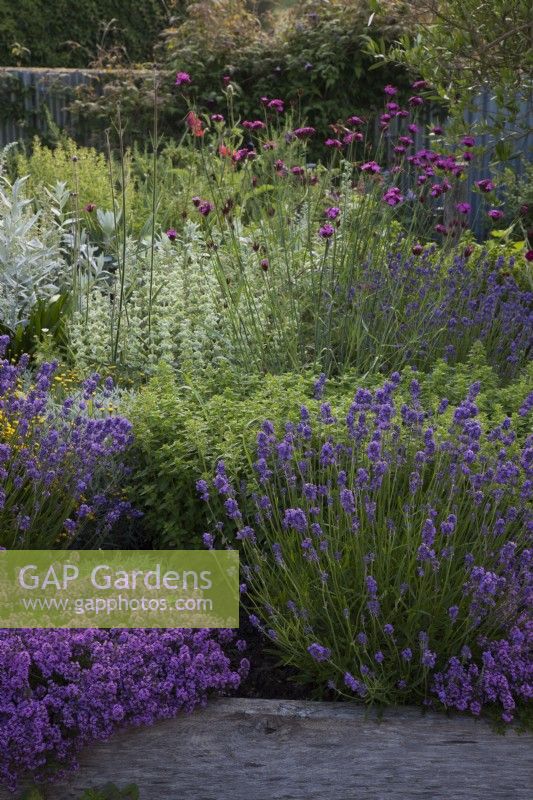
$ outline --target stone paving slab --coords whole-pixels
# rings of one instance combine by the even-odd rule
[[[141,730],[130,730],[83,752],[80,770],[67,783],[52,788],[49,793],[50,800],[77,800],[81,789],[112,781],[122,786],[135,781],[141,789],[141,800],[339,800],[530,800],[533,796],[533,736],[508,731],[505,736],[496,734],[487,723],[466,717],[421,712],[416,709],[390,709],[381,717],[353,704],[342,703],[237,699],[219,699],[189,716],[183,715]],[[0,791],[0,800],[11,796]]]

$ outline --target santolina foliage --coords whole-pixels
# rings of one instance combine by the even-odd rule
[[[117,494],[123,475],[120,458],[132,441],[131,422],[108,412],[106,403],[113,384],[109,381],[98,391],[100,377],[96,374],[87,379],[77,395],[67,397],[59,404],[54,403],[52,387],[57,364],[44,362],[32,378],[27,371],[29,359],[23,355],[17,364],[12,364],[6,359],[0,360],[0,544],[9,548],[59,546],[72,543],[83,534],[94,536],[109,532],[117,520],[124,514],[134,514],[131,504]],[[9,337],[0,338],[0,357],[9,343]],[[84,547],[90,542],[86,537]]]
[[[147,725],[204,706],[210,694],[235,690],[248,672],[248,660],[239,657],[235,666],[226,651],[235,638],[234,631],[132,630],[0,631],[0,780],[14,789],[18,779],[30,770],[36,779],[58,778],[76,765],[77,754],[86,745],[107,738],[116,731],[127,726]],[[238,639],[234,653],[242,652],[246,644]]]
[[[369,703],[420,702],[479,713],[486,706],[499,708],[504,721],[511,722],[518,704],[531,699],[532,665],[528,655],[533,636],[530,615],[533,600],[531,568],[533,437],[518,445],[509,416],[492,427],[483,428],[478,419],[479,383],[472,384],[463,402],[452,407],[445,397],[435,408],[423,408],[418,380],[412,380],[408,403],[395,400],[400,376],[396,372],[378,390],[357,389],[340,436],[330,404],[323,401],[317,420],[302,406],[299,424],[288,423],[280,436],[266,420],[257,436],[257,453],[253,469],[260,488],[246,499],[246,487],[234,488],[221,461],[211,486],[201,480],[197,487],[204,501],[221,494],[227,519],[204,536],[205,545],[241,546],[246,560],[243,588],[253,609],[251,621],[274,641],[288,663],[297,667],[302,678],[321,683],[339,694]],[[522,402],[518,415],[531,416],[531,395]],[[324,391],[324,379],[317,380],[317,395]],[[256,510],[248,512],[250,498]]]

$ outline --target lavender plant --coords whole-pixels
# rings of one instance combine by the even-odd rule
[[[109,738],[114,732],[129,726],[142,726],[205,706],[210,694],[234,691],[248,672],[248,660],[237,655],[246,647],[233,631],[187,630],[45,630],[0,631],[0,781],[12,788],[29,773],[38,781],[60,778],[76,766],[78,753],[89,744]]]
[[[57,365],[53,363],[42,364],[33,378],[27,372],[29,357],[23,356],[16,365],[3,358],[0,362],[0,544],[8,549],[59,547],[78,541],[85,547],[97,537],[108,532],[123,514],[135,514],[130,503],[121,497],[120,490],[125,473],[119,459],[132,441],[131,422],[107,411],[106,399],[112,388],[109,382],[98,392],[99,375],[94,375],[85,381],[80,392],[55,404],[53,396],[54,375]],[[4,355],[10,337],[4,336],[0,338],[0,357]]]
[[[342,426],[334,417],[330,403],[323,401],[317,420],[302,406],[299,424],[289,423],[279,436],[267,419],[257,436],[257,453],[247,485],[234,487],[220,461],[211,487],[204,479],[197,483],[201,497],[210,502],[219,494],[224,501],[226,519],[204,536],[205,545],[241,546],[245,561],[243,590],[252,610],[250,621],[270,638],[286,662],[297,668],[301,679],[345,697],[383,704],[413,702],[480,713],[485,708],[498,708],[505,723],[513,720],[517,707],[531,699],[532,589],[531,567],[533,436],[518,445],[509,416],[490,428],[480,424],[476,399],[481,387],[473,383],[465,400],[453,408],[445,398],[435,408],[423,408],[418,380],[411,381],[409,402],[396,402],[400,376],[395,373],[377,390],[358,389]],[[533,398],[531,394],[520,404],[519,417],[531,417]],[[317,382],[317,394],[324,392],[324,375]]]

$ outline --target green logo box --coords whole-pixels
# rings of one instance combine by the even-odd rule
[[[19,550],[15,551],[0,551],[0,628],[236,628],[239,624],[239,553],[234,550],[214,551],[183,550],[145,551],[100,550],[72,551]]]

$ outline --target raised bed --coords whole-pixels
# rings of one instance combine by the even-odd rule
[[[161,723],[147,729],[128,731],[84,752],[80,770],[67,782],[51,789],[51,800],[75,800],[83,788],[113,781],[119,785],[137,782],[143,800],[321,800],[411,800],[415,798],[441,800],[530,800],[533,783],[533,736],[508,731],[505,736],[496,734],[487,723],[470,718],[433,713],[422,714],[418,709],[390,709],[379,719],[375,713],[351,704],[276,700],[224,699],[211,702],[207,709]],[[13,795],[0,791],[0,800],[6,800]]]

